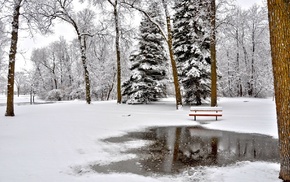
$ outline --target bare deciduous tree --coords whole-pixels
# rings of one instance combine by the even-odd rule
[[[264,7],[254,5],[247,10],[243,10],[239,7],[235,6],[222,10],[225,12],[223,16],[225,20],[222,20],[221,13],[218,13],[218,30],[217,49],[218,47],[217,56],[219,61],[217,64],[222,77],[219,79],[220,93],[224,96],[236,97],[235,96],[241,97],[245,96],[250,97],[266,97],[272,95],[273,88],[272,81],[272,69],[270,55],[270,50],[267,14]]]
[[[11,37],[9,53],[8,72],[7,95],[7,104],[5,116],[14,116],[14,86],[15,64],[17,51],[18,35],[20,29],[20,25],[25,24],[27,29],[31,33],[37,29],[44,33],[48,32],[48,30],[51,24],[51,17],[43,16],[38,12],[38,7],[42,7],[42,0],[36,1],[38,0],[32,0],[28,1],[22,0],[0,0],[0,4],[4,6],[3,7],[7,13],[8,14],[2,14],[4,19],[9,19],[6,21],[11,21],[12,26],[11,29]],[[20,17],[23,17],[22,22],[20,22]]]
[[[56,1],[51,1],[46,3],[44,8],[42,10],[42,14],[47,16],[49,17],[58,18],[70,24],[74,29],[77,35],[77,39],[79,44],[79,49],[80,51],[82,64],[84,72],[84,76],[86,92],[86,100],[87,104],[90,104],[91,102],[90,74],[89,73],[87,63],[87,57],[86,53],[87,49],[87,39],[90,37],[94,36],[95,32],[93,32],[94,30],[93,21],[95,17],[95,16],[94,12],[88,9],[83,10],[77,14],[73,11],[73,0],[54,0]]]
[[[15,83],[17,90],[17,95],[19,98],[20,94],[20,93],[24,93],[25,89],[24,91],[26,85],[29,83],[27,83],[28,77],[27,79],[27,74],[24,73],[26,72],[16,72],[15,75]]]
[[[7,104],[5,116],[14,116],[14,81],[15,65],[15,61],[17,50],[18,35],[19,25],[19,21],[20,11],[22,0],[16,0],[18,1],[14,1],[13,8],[12,30],[11,33],[11,41],[9,55],[8,75],[7,94]]]
[[[121,31],[120,18],[121,14],[120,9],[122,7],[121,4],[122,4],[124,0],[89,0],[89,2],[93,2],[96,5],[103,6],[103,3],[106,2],[113,8],[113,14],[115,33],[115,43],[116,59],[116,63],[117,67],[116,71],[117,83],[117,102],[119,105],[122,101],[121,84],[121,74],[122,70],[121,65],[121,49],[120,45],[121,37]],[[83,2],[86,0],[82,0]]]

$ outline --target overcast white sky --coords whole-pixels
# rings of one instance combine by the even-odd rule
[[[256,3],[257,4],[262,5],[263,0],[236,0],[238,5],[239,5],[243,8],[246,9],[250,7],[254,4]]]
[[[60,36],[61,36],[65,37],[68,41],[72,40],[75,36],[75,32],[74,31],[70,26],[65,23],[61,22],[55,28],[55,34],[56,35],[47,37],[47,36],[36,35],[33,39],[31,38],[24,38],[23,36],[19,36],[23,38],[20,38],[19,43],[18,50],[23,52],[27,52],[28,53],[24,54],[24,59],[22,56],[18,55],[16,65],[16,70],[18,71],[26,68],[30,68],[30,60],[29,62],[30,56],[30,52],[35,48],[42,47],[48,45],[50,41],[51,42],[58,40]],[[262,5],[263,0],[236,0],[238,5],[240,5],[242,8],[247,9],[256,3],[260,5]],[[23,34],[20,31],[20,35]]]

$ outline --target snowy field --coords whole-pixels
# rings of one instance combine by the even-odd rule
[[[185,173],[173,176],[159,176],[147,177],[126,173],[101,174],[91,171],[89,166],[98,163],[106,164],[134,157],[120,152],[126,147],[130,148],[145,145],[141,142],[133,142],[127,145],[108,144],[100,140],[108,137],[124,135],[129,131],[140,130],[152,126],[166,126],[201,125],[206,128],[252,133],[258,133],[270,135],[276,138],[278,136],[276,123],[275,104],[272,99],[230,98],[221,98],[218,105],[223,107],[223,116],[216,122],[214,117],[208,118],[198,118],[198,123],[188,116],[189,107],[185,106],[182,110],[176,111],[174,99],[167,99],[156,103],[145,105],[117,105],[116,101],[98,102],[88,105],[83,101],[58,102],[53,104],[31,105],[15,105],[15,117],[4,117],[6,106],[0,106],[0,153],[0,182],[93,182],[121,181],[128,182],[189,181],[243,182],[248,181],[278,182],[279,164],[262,162],[241,162],[225,167],[201,167],[191,174]],[[29,98],[25,96],[15,98],[17,102],[29,102]],[[5,98],[1,95],[0,102],[5,104]]]

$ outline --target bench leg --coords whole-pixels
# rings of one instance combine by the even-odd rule
[[[216,122],[217,120],[217,115],[216,117]]]
[[[196,116],[194,116],[194,121],[196,121]]]

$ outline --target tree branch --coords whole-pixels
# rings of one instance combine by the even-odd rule
[[[152,17],[144,10],[134,5],[136,1],[132,2],[134,3],[129,3],[125,1],[121,3],[124,4],[140,12],[147,17],[150,22],[152,23],[159,29],[162,36],[167,42],[168,40],[166,34],[158,23],[152,19]]]

